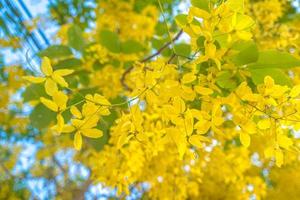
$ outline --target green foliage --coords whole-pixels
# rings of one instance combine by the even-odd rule
[[[67,57],[72,55],[72,51],[71,50],[68,46],[62,45],[52,45],[38,53],[38,54],[40,57],[44,57],[44,56],[48,57],[52,59],[56,58],[60,58]]]
[[[114,53],[120,53],[121,49],[121,43],[117,34],[108,30],[102,30],[100,33],[100,43],[110,51]]]
[[[286,52],[282,52],[274,50],[266,50],[268,51],[263,51],[259,53],[259,56],[257,62],[254,63],[249,65],[248,67],[251,69],[270,68],[278,68],[285,69],[293,67],[296,67],[300,66],[300,60],[296,58],[290,54]]]
[[[251,75],[251,77],[253,81],[256,85],[261,84],[265,81],[264,80],[265,76],[270,76],[274,79],[275,83],[282,85],[286,85],[291,86],[292,84],[292,83],[290,79],[282,70],[274,68],[263,68],[261,69],[250,69]]]
[[[122,53],[129,54],[137,53],[143,51],[145,49],[142,44],[134,40],[128,40],[124,42],[121,45],[121,47]]]
[[[79,51],[82,51],[85,45],[85,41],[84,40],[82,31],[80,27],[76,25],[72,25],[68,30],[68,44],[73,48]]]
[[[89,82],[90,82],[89,77],[89,73],[85,71],[83,71],[79,74],[78,75],[81,85],[82,84],[86,86],[88,86]]]
[[[205,37],[204,36],[200,36],[199,38],[198,36],[197,43],[198,48],[204,48]]]
[[[191,0],[191,4],[196,7],[200,8],[204,10],[209,11],[209,0]]]
[[[31,125],[36,128],[41,129],[48,127],[50,124],[50,123],[54,121],[56,117],[56,113],[50,110],[42,104],[41,103],[36,106],[35,107],[31,113],[29,117],[30,121],[31,121]]]
[[[187,15],[185,14],[180,14],[176,16],[175,19],[176,23],[181,27],[182,27],[186,25],[188,21],[187,20]]]
[[[42,84],[32,84],[28,86],[22,94],[23,100],[24,102],[28,102],[33,100],[37,100],[41,97],[43,96],[47,96],[46,91],[45,93],[44,85]]]
[[[93,0],[85,0],[83,4],[83,0],[51,0],[48,5],[51,12],[52,13],[51,18],[55,21],[60,25],[71,23],[77,24],[83,30],[89,27],[90,21],[91,23],[94,19],[95,21],[94,11],[94,7],[97,1]]]
[[[232,56],[231,59],[234,64],[238,66],[245,65],[247,64],[256,62],[258,58],[259,52],[258,54],[258,49],[255,43],[251,42],[242,42],[244,43],[239,43],[235,45],[233,49],[239,51],[236,55]]]
[[[168,31],[164,22],[159,22],[158,24],[157,22],[156,29],[156,34],[162,36],[166,34],[167,32]]]
[[[80,59],[74,58],[69,58],[62,60],[58,61],[56,65],[54,65],[54,69],[77,69],[81,67],[82,67],[82,61]]]
[[[188,57],[191,53],[191,46],[187,44],[181,43],[179,44],[177,44],[174,46],[175,52],[178,56]]]
[[[227,89],[233,89],[237,87],[237,84],[236,79],[230,71],[222,71],[224,72],[220,72],[217,77],[216,81],[218,85],[222,88]]]

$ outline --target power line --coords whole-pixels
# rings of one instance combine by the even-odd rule
[[[27,15],[29,18],[30,19],[34,18],[32,16],[32,15],[29,10],[26,6],[24,2],[22,1],[24,0],[18,0],[19,3],[21,7]],[[51,44],[50,43],[43,31],[38,27],[37,26],[37,30],[39,34],[40,34],[44,41],[47,45],[47,46]]]

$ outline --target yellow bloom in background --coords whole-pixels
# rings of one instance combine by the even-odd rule
[[[235,13],[233,14],[231,28],[230,28],[231,33],[229,37],[229,40],[232,40],[232,36],[233,37],[237,36],[239,39],[244,40],[249,40],[252,38],[252,34],[250,31],[251,27],[255,24],[252,18],[246,15]]]

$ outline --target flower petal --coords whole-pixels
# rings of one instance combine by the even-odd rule
[[[64,122],[65,124],[63,116],[60,114],[58,114],[56,118],[57,120],[57,130],[58,132],[62,132],[63,126],[64,128]]]
[[[53,74],[61,76],[65,76],[73,73],[74,71],[75,70],[65,69],[62,69],[54,71],[54,73]]]
[[[96,116],[90,116],[86,118],[85,119],[82,125],[81,124],[81,129],[90,129],[96,126],[99,120],[99,116],[95,115]]]
[[[98,94],[95,94],[94,97],[95,102],[102,105],[111,105],[109,101],[103,96]]]
[[[55,112],[59,111],[58,110],[58,106],[52,101],[43,97],[40,98],[41,103],[43,103],[46,107]]]
[[[82,115],[78,108],[75,106],[71,106],[70,111],[72,114],[73,115],[77,118],[79,119],[82,118]]]
[[[47,76],[50,76],[53,72],[53,71],[50,60],[48,57],[43,57],[41,69],[43,73]]]
[[[98,138],[102,136],[103,136],[103,132],[101,130],[97,129],[93,128],[95,129],[88,129],[82,130],[82,134],[87,137],[94,138]]]
[[[240,135],[240,140],[243,146],[248,147],[249,147],[250,143],[250,139],[251,140],[249,135],[247,133],[241,132]]]
[[[63,77],[59,75],[53,74],[52,77],[54,81],[63,87],[68,87],[68,84]]]
[[[206,96],[210,95],[214,92],[213,91],[212,89],[200,86],[196,86],[194,87],[196,92],[199,94]]]
[[[74,145],[75,149],[79,151],[81,149],[82,145],[82,137],[80,132],[78,130],[75,134],[74,139]]]
[[[41,83],[45,81],[47,79],[43,77],[26,76],[24,77],[23,78],[23,79],[33,83]]]
[[[62,128],[62,133],[70,133],[74,131],[75,129],[73,126],[69,125],[64,125],[63,130]]]
[[[53,94],[57,92],[58,90],[57,84],[51,79],[47,78],[49,79],[46,79],[44,87],[45,87],[45,90],[48,95],[53,96]]]
[[[66,106],[68,99],[67,95],[60,91],[56,92],[53,95],[53,100],[57,105],[60,111],[64,110],[66,107]]]

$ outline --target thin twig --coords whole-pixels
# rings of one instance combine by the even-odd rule
[[[158,55],[170,45],[174,42],[179,39],[183,32],[183,30],[180,30],[178,33],[173,39],[166,43],[159,49],[153,54],[147,57],[142,60],[141,61],[141,62],[145,62],[153,58]]]
[[[167,64],[170,64],[175,57],[179,55],[173,54],[172,55],[167,62]]]
[[[173,39],[166,43],[153,54],[139,61],[142,62],[146,62],[157,56],[163,52],[166,48],[174,42],[179,39],[183,32],[183,30],[180,30],[177,34]],[[126,76],[133,70],[134,66],[130,66],[130,67],[126,69],[122,75],[121,80],[120,80],[122,85],[125,89],[130,91],[132,90],[125,82]]]

